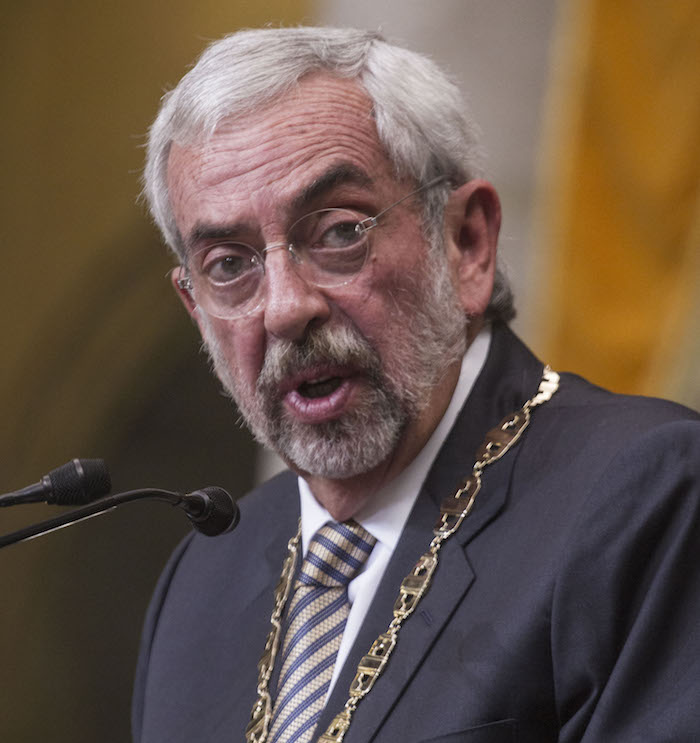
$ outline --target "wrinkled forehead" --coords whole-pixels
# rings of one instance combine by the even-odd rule
[[[316,159],[336,158],[374,165],[385,156],[379,142],[370,99],[360,84],[353,80],[340,79],[325,73],[316,73],[305,79],[278,100],[248,112],[222,119],[213,132],[199,137],[172,141],[168,160],[168,184],[172,189],[182,178],[204,186],[230,178],[257,178],[274,184],[300,170],[312,168]]]
[[[251,216],[264,213],[269,216],[275,208],[288,209],[321,178],[327,186],[336,186],[344,177],[358,185],[364,178],[366,186],[392,180],[392,167],[379,141],[370,100],[362,87],[354,81],[343,80],[324,74],[317,74],[305,80],[278,101],[245,115],[223,121],[214,133],[203,142],[172,144],[168,164],[168,184],[171,203],[178,228],[183,239],[192,227],[192,219],[214,221],[237,214]]]

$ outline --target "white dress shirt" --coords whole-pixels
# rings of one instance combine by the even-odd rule
[[[363,569],[347,586],[351,607],[338,653],[328,694],[332,689],[360,628],[384,572],[402,532],[407,519],[430,468],[467,398],[486,360],[491,338],[490,326],[486,325],[472,342],[463,358],[460,374],[450,402],[443,416],[426,444],[410,465],[393,480],[377,492],[353,518],[378,540]],[[318,529],[333,517],[318,503],[305,480],[299,477],[299,486],[301,507],[302,549],[305,556],[311,539]],[[388,624],[392,617],[387,617]]]

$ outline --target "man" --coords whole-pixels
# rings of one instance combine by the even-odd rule
[[[213,540],[193,534],[178,548],[161,578],[146,623],[134,697],[135,741],[223,741],[248,740],[443,741],[692,741],[700,734],[700,497],[700,422],[695,414],[666,402],[617,397],[570,375],[550,375],[504,324],[512,315],[511,295],[495,261],[500,215],[498,197],[475,163],[478,146],[456,89],[430,61],[361,30],[301,29],[246,30],[212,45],[164,102],[150,134],[145,187],[154,217],[180,262],[172,281],[201,332],[218,376],[258,439],[279,453],[290,469],[241,500],[241,523],[236,532]],[[440,535],[429,549],[444,498]],[[450,497],[471,473],[461,499]]]

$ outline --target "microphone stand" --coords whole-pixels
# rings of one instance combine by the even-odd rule
[[[112,510],[121,504],[144,499],[155,499],[183,508],[196,529],[206,534],[213,536],[233,528],[238,523],[238,510],[228,494],[220,488],[205,488],[186,495],[159,489],[150,488],[130,491],[105,497],[87,505],[74,509],[68,513],[18,530],[0,538],[0,549],[15,543],[32,539]],[[221,494],[225,494],[224,509],[233,512],[221,514]]]

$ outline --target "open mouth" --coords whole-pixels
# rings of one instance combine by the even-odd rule
[[[349,405],[359,384],[356,374],[346,368],[332,368],[309,370],[295,378],[289,378],[281,390],[288,413],[301,423],[316,424],[336,419],[344,413]]]
[[[314,399],[330,395],[338,389],[342,383],[342,378],[338,377],[329,377],[301,383],[298,388],[299,394],[305,398],[310,399]]]

